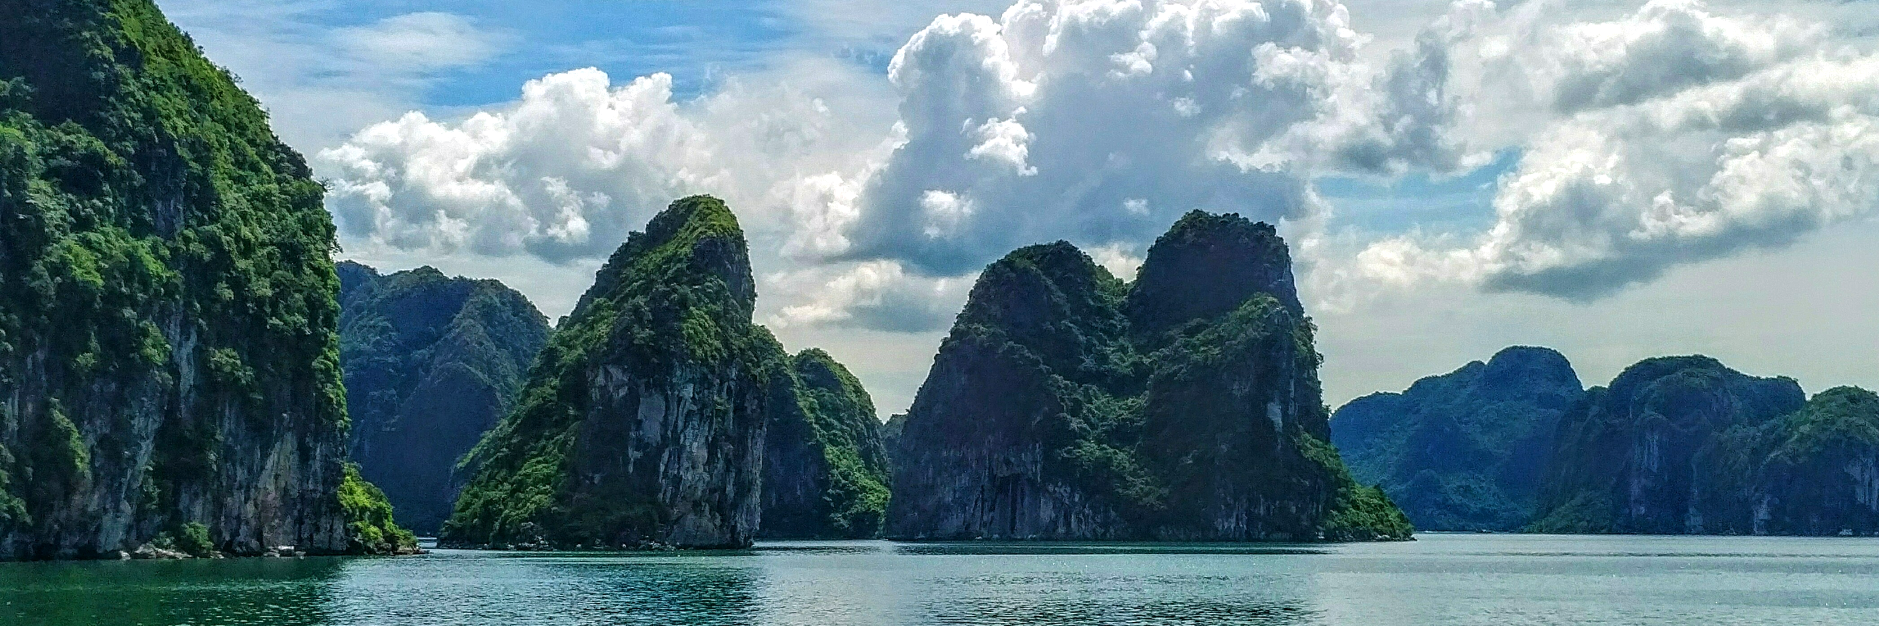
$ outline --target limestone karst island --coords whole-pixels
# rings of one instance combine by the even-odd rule
[[[1421,0],[1160,0],[488,2],[0,0],[0,624],[11,626],[1216,625],[1862,624],[1879,622],[1879,265],[1879,16],[1862,2],[1667,0],[1578,3]]]

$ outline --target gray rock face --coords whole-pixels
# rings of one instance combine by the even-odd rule
[[[0,0],[0,228],[0,559],[88,558],[130,552],[160,535],[201,524],[216,551],[259,555],[269,546],[294,545],[319,553],[347,550],[346,522],[337,493],[343,477],[345,412],[336,357],[332,221],[322,204],[322,190],[300,156],[275,138],[260,107],[146,0],[99,2]]]
[[[1139,281],[1125,285],[1066,242],[1022,248],[985,269],[895,437],[893,497],[889,506],[888,536],[911,539],[1123,539],[1223,541],[1402,538],[1411,531],[1398,510],[1373,489],[1356,486],[1330,447],[1311,334],[1292,286],[1289,253],[1271,227],[1234,216],[1193,212],[1151,247]]]
[[[516,409],[485,437],[470,460],[480,468],[462,494],[439,539],[449,545],[575,547],[733,547],[750,545],[759,525],[762,458],[772,379],[784,368],[785,355],[773,336],[750,321],[755,298],[745,242],[733,214],[717,199],[701,196],[678,200],[615,253],[574,312],[557,328],[532,371]]]

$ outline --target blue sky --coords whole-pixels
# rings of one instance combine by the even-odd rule
[[[1400,387],[1518,343],[1559,347],[1593,383],[1648,355],[1704,352],[1752,373],[1796,375],[1811,391],[1837,384],[1879,385],[1879,353],[1844,348],[1879,343],[1867,312],[1879,303],[1874,219],[1879,163],[1879,110],[1864,99],[1879,19],[1869,2],[1692,0],[1475,3],[1423,0],[1062,0],[1000,18],[1012,0],[653,0],[526,3],[472,1],[168,0],[159,5],[268,107],[279,135],[304,153],[328,184],[346,256],[391,270],[430,264],[452,273],[499,278],[526,293],[552,317],[568,310],[608,250],[673,195],[706,191],[731,199],[753,240],[753,262],[763,284],[759,315],[793,349],[824,346],[863,377],[885,413],[907,406],[974,274],[956,274],[1022,244],[1067,237],[1125,276],[1153,237],[1186,208],[1238,211],[1280,223],[1299,260],[1300,283],[1320,327],[1328,401]],[[1664,126],[1652,121],[1735,107],[1742,119],[1767,119],[1731,95],[1757,88],[1785,111],[1819,111],[1766,127]],[[1790,175],[1821,162],[1846,164],[1823,180]],[[1186,11],[1210,12],[1213,28],[1178,28]],[[889,62],[899,50],[916,70],[890,81]],[[1311,33],[1267,40],[1280,27]],[[1053,23],[1049,40],[1025,28]]]

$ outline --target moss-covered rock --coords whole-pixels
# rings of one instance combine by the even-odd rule
[[[1546,348],[1510,347],[1485,362],[1472,362],[1448,374],[1421,379],[1402,393],[1380,393],[1359,398],[1338,409],[1331,420],[1332,439],[1360,483],[1382,485],[1419,529],[1451,531],[1516,530],[1530,522],[1560,417],[1578,403],[1585,390],[1565,356]]]
[[[985,268],[900,429],[893,454],[894,490],[889,509],[888,536],[916,539],[995,539],[1332,540],[1407,538],[1412,529],[1384,494],[1355,484],[1329,444],[1310,323],[1297,300],[1285,245],[1270,226],[1230,215],[1191,212],[1152,246],[1136,284],[1120,281],[1067,242],[1023,248]]]
[[[790,361],[787,375],[774,378],[772,408],[766,431],[760,536],[774,538],[866,538],[880,535],[889,497],[888,459],[881,437],[881,425],[870,397],[857,379],[844,367],[820,349],[803,350]]]
[[[381,490],[363,478],[356,464],[347,463],[337,497],[347,523],[349,542],[348,551],[357,554],[408,554],[416,552],[417,546],[414,534],[398,525],[393,518],[393,507]]]
[[[175,528],[202,528],[217,551],[246,555],[284,544],[312,552],[342,552],[350,541],[337,498],[342,479],[346,410],[339,370],[333,224],[322,204],[323,190],[300,156],[273,136],[263,109],[146,0],[0,0],[0,278],[0,559],[104,556],[134,549]]]
[[[743,235],[731,211],[715,198],[695,196],[675,202],[613,253],[575,309],[553,333],[534,365],[516,406],[475,448],[467,461],[477,469],[439,537],[447,545],[523,547],[746,546],[756,534],[759,517],[764,431],[776,378],[788,375],[785,353],[768,331],[750,322],[756,296]]]
[[[1729,505],[1715,505],[1705,494],[1720,488],[1728,476],[1703,469],[1717,461],[1719,441],[1736,428],[1759,429],[1803,406],[1805,396],[1794,379],[1749,377],[1705,356],[1651,358],[1629,367],[1606,388],[1593,388],[1561,420],[1535,519],[1528,529],[1539,532],[1683,534],[1726,531],[1715,526]]]
[[[549,331],[546,318],[521,294],[496,281],[450,278],[429,266],[383,276],[368,266],[343,261],[338,267],[341,280],[340,352],[352,425],[349,451],[364,477],[382,487],[405,525],[425,534],[438,532],[468,476],[456,469],[459,461],[509,409]]]

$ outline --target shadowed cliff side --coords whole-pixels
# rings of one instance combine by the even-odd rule
[[[888,499],[888,458],[881,436],[881,425],[870,397],[853,374],[823,351],[810,348],[791,358],[789,375],[779,377],[766,434],[760,536],[768,538],[868,538],[880,535]]]
[[[1381,393],[1359,398],[1338,409],[1331,419],[1332,440],[1360,482],[1380,485],[1421,530],[1517,530],[1530,521],[1560,416],[1578,403],[1585,390],[1565,357],[1547,348],[1513,347],[1501,351],[1486,363],[1473,362],[1448,374],[1421,379],[1402,393]]]
[[[409,536],[392,525],[382,497],[345,473],[346,404],[339,380],[334,227],[322,204],[323,191],[299,155],[275,139],[262,109],[146,0],[0,0],[0,282],[0,559],[102,557],[156,543],[195,553],[257,554],[285,544],[310,552],[385,551],[409,547]]]
[[[531,371],[515,409],[484,437],[468,459],[478,472],[465,489],[439,539],[450,545],[525,547],[747,546],[757,532],[765,425],[775,378],[786,375],[786,357],[770,332],[750,322],[756,296],[744,237],[731,211],[715,198],[696,196],[676,201],[613,253],[575,309],[553,333]]]
[[[1380,491],[1355,484],[1329,444],[1310,323],[1298,305],[1285,246],[1270,227],[1237,217],[1193,212],[1183,218],[1151,248],[1136,285],[1124,284],[1067,242],[1034,246],[1014,252],[984,270],[900,428],[893,457],[895,490],[889,507],[888,536],[912,539],[1136,539],[1222,541],[1406,538],[1411,528]]]
[[[338,267],[341,280],[340,353],[352,423],[350,451],[365,478],[382,487],[404,525],[422,533],[437,533],[468,476],[458,474],[456,464],[509,409],[549,331],[546,318],[521,294],[494,280],[451,279],[429,266],[384,276],[367,266],[343,261]]]

